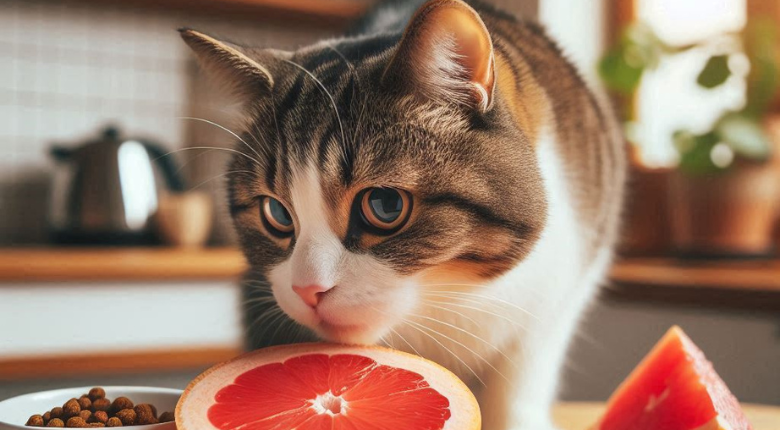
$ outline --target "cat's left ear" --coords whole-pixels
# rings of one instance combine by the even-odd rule
[[[259,59],[260,53],[250,51],[237,45],[222,41],[200,32],[185,28],[179,30],[182,38],[193,50],[201,66],[221,84],[225,86],[241,103],[257,103],[267,98],[271,93],[274,83],[273,75],[263,63],[267,63],[271,60],[267,58]]]
[[[425,96],[444,102],[453,101],[484,113],[492,107],[495,84],[495,65],[492,40],[484,23],[476,11],[461,0],[431,0],[422,6],[416,13],[407,28],[398,49],[385,72],[383,80],[393,86],[411,83],[411,91],[421,91]]]

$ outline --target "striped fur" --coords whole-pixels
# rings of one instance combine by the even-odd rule
[[[329,40],[289,53],[222,43],[190,30],[182,32],[205,66],[215,71],[239,97],[245,111],[236,156],[229,167],[230,206],[242,247],[253,269],[248,275],[247,298],[267,304],[246,309],[249,326],[277,305],[303,329],[304,336],[353,343],[372,343],[399,335],[406,342],[393,345],[423,355],[452,369],[475,389],[483,409],[485,429],[552,429],[545,411],[555,394],[558,370],[577,321],[607,267],[617,233],[625,172],[623,142],[611,113],[586,86],[581,77],[537,24],[517,19],[482,3],[469,1],[489,34],[495,59],[495,89],[488,88],[489,104],[464,98],[457,80],[468,78],[468,68],[440,69],[449,75],[433,79],[410,53],[418,25],[436,26],[414,11],[469,7],[459,0],[391,0],[382,2],[344,38]],[[378,235],[366,228],[357,212],[359,192],[372,187],[391,187],[408,191],[414,200],[409,221],[393,235]],[[260,218],[260,196],[273,196],[286,205],[295,220],[295,235],[282,239],[269,233]],[[314,312],[296,297],[290,286],[314,283],[333,287]],[[288,334],[264,326],[250,342],[253,347],[297,340]],[[421,78],[430,86],[441,80],[440,91],[423,90]],[[417,324],[436,320],[427,336]],[[247,68],[253,63],[261,64],[262,74]],[[269,283],[271,288],[255,288],[256,282]],[[431,296],[445,301],[432,307]]]

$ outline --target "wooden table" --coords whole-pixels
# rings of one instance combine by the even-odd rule
[[[604,403],[570,402],[565,402],[558,405],[554,408],[554,417],[557,425],[564,430],[587,430],[600,416],[604,406]],[[780,407],[753,405],[747,404],[743,406],[745,413],[753,426],[754,430],[780,430]]]

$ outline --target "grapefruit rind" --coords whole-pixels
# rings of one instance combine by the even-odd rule
[[[414,355],[381,347],[369,346],[355,346],[314,343],[277,346],[250,352],[214,366],[195,378],[187,387],[177,405],[175,413],[177,427],[181,430],[220,430],[208,419],[208,410],[215,402],[215,397],[220,390],[229,385],[239,376],[251,370],[267,364],[283,362],[291,358],[312,354],[324,354],[330,356],[341,354],[349,354],[367,357],[382,365],[403,369],[422,375],[429,386],[448,399],[451,416],[446,422],[442,430],[479,430],[481,426],[481,417],[478,404],[472,393],[460,379],[448,370],[435,363]]]

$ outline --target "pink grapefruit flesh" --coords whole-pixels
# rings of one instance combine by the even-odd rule
[[[189,385],[177,406],[176,421],[180,430],[443,430],[478,430],[480,426],[480,412],[474,396],[454,374],[436,364],[419,357],[383,348],[316,344],[299,344],[268,348],[246,354],[207,370]]]
[[[738,402],[701,351],[679,327],[672,327],[608,400],[607,410],[595,429],[601,430],[752,430],[751,426],[745,417]]]

